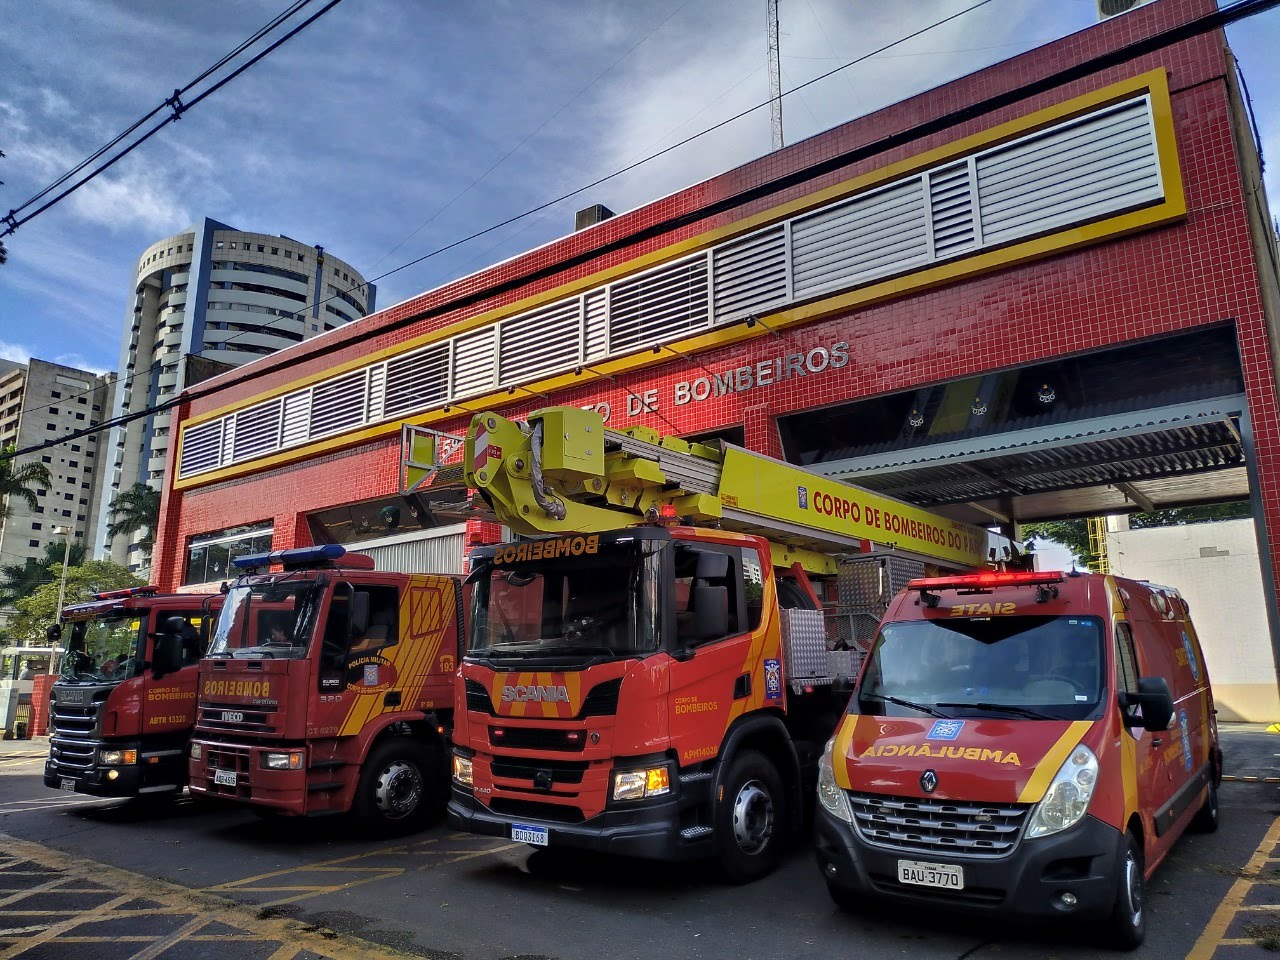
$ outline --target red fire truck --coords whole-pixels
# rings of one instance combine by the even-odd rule
[[[227,594],[200,672],[197,722],[190,760],[190,790],[198,795],[236,801],[267,813],[314,817],[352,811],[368,833],[402,833],[420,826],[432,811],[440,813],[447,798],[452,692],[463,622],[459,577],[375,572],[373,559],[334,544],[239,557],[233,561],[242,573]]]
[[[197,665],[207,643],[209,623],[223,600],[218,594],[159,594],[154,587],[139,587],[97,594],[92,602],[67,607],[62,614],[70,634],[59,677],[50,690],[50,755],[44,768],[44,784],[55,789],[108,797],[160,798],[177,796],[187,782],[187,749],[195,719]],[[52,644],[63,636],[63,629],[55,624],[47,631]]]
[[[532,414],[528,426],[485,412],[474,418],[466,440],[466,478],[511,530],[537,539],[483,548],[472,555],[471,630],[457,694],[450,826],[552,848],[575,847],[660,859],[716,856],[730,881],[748,881],[771,871],[812,794],[820,753],[846,702],[848,689],[835,681],[854,672],[851,653],[828,653],[818,582],[836,575],[836,555],[867,553],[876,541],[933,563],[954,567],[980,565],[999,544],[988,533],[736,447],[715,448],[660,436],[644,428],[608,431],[597,413],[575,408],[550,408]]]

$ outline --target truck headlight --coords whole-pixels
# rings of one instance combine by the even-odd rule
[[[303,768],[303,751],[291,751],[289,752],[269,752],[263,754],[261,764],[264,769],[277,770],[298,770]]]
[[[99,753],[99,763],[108,766],[131,765],[137,763],[137,751],[133,749],[116,749],[102,748]]]
[[[190,747],[190,757],[194,760],[200,760],[202,757],[202,745],[197,742],[193,742]]]
[[[834,761],[833,756],[835,739],[827,741],[819,766],[817,788],[818,798],[823,808],[840,820],[851,824],[853,820],[852,810],[846,793],[837,783],[834,776]]]
[[[460,756],[455,754],[453,758],[453,779],[460,785],[470,788],[473,784],[473,763],[472,759]]]
[[[665,765],[646,769],[614,772],[613,800],[631,800],[664,795],[670,793],[670,783],[668,766]]]
[[[1075,825],[1084,815],[1090,803],[1098,778],[1098,764],[1096,756],[1088,747],[1082,744],[1077,746],[1055,775],[1044,796],[1036,805],[1031,816],[1027,833],[1028,838],[1051,835]]]

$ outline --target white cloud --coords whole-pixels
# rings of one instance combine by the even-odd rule
[[[31,360],[31,352],[25,345],[9,343],[4,341],[0,341],[0,360],[12,361],[25,364]]]

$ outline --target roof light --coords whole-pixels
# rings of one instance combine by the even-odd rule
[[[993,589],[998,587],[1036,585],[1060,583],[1065,579],[1065,574],[1059,571],[1034,571],[1030,572],[989,572],[941,577],[914,579],[908,583],[907,590]]]
[[[125,588],[117,590],[103,592],[94,594],[94,600],[110,600],[142,595],[150,595],[158,593],[158,587],[148,585],[148,586]]]
[[[233,559],[231,563],[241,571],[248,572],[278,563],[286,569],[296,569],[322,567],[340,567],[373,570],[375,565],[374,558],[363,554],[349,554],[345,548],[338,544],[325,544],[316,546],[296,548],[244,555]]]

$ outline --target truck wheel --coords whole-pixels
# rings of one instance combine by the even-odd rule
[[[1104,928],[1107,944],[1116,949],[1133,950],[1141,945],[1145,937],[1146,923],[1143,855],[1137,840],[1131,833],[1126,832],[1120,848],[1120,861],[1112,912]]]
[[[717,797],[714,819],[715,839],[723,875],[729,882],[738,884],[752,882],[772,872],[781,857],[786,822],[784,794],[780,777],[773,765],[763,754],[747,750],[737,755],[732,762]]]
[[[1216,780],[1211,778],[1204,802],[1190,823],[1190,829],[1196,832],[1206,834],[1215,832],[1219,825],[1219,810],[1218,793]]]
[[[401,738],[394,738],[374,748],[363,766],[353,808],[357,824],[364,833],[376,836],[395,836],[415,831],[423,826],[428,810],[432,805],[428,795],[432,790],[436,780],[431,753],[418,744]]]

